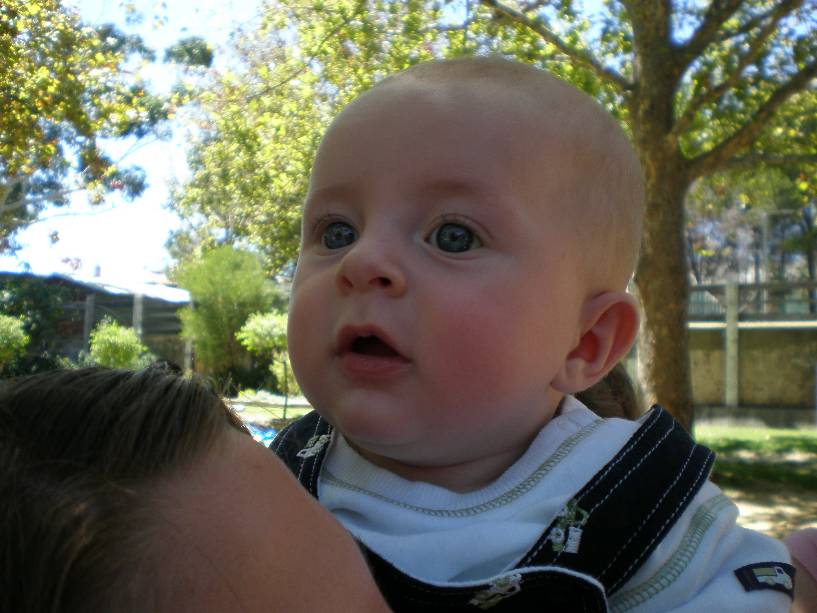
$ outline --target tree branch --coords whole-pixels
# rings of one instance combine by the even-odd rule
[[[482,4],[490,7],[499,13],[522,25],[541,36],[544,40],[581,65],[590,69],[605,82],[613,86],[623,94],[632,89],[632,84],[614,69],[603,66],[591,53],[576,48],[570,45],[554,32],[544,25],[540,19],[530,17],[517,10],[506,5],[496,0],[479,0]]]
[[[779,23],[782,19],[802,5],[802,0],[785,0],[771,13],[767,15],[772,19],[764,25],[754,40],[752,40],[746,53],[741,56],[734,71],[719,84],[703,92],[695,99],[691,100],[683,114],[676,123],[672,132],[677,136],[683,133],[690,125],[698,111],[703,107],[719,99],[739,82],[745,69],[757,60],[763,50],[766,43],[775,32]]]
[[[719,35],[714,38],[713,42],[719,43],[748,33],[749,32],[765,21],[775,13],[778,7],[774,7],[764,13],[758,14],[750,18],[743,24],[731,31],[726,30],[722,31]]]
[[[713,0],[706,12],[699,26],[686,43],[680,47],[678,56],[680,61],[682,71],[686,69],[716,37],[721,26],[738,10],[745,0]]]
[[[461,23],[452,25],[443,25],[433,26],[426,29],[424,31],[444,32],[457,31],[467,30],[476,20],[476,16],[472,15],[465,20]]]
[[[2,202],[0,205],[0,215],[32,205],[36,205],[49,202],[56,202],[63,197],[75,192],[80,191],[85,188],[77,187],[79,188],[56,190],[30,197],[25,192],[11,203]],[[18,178],[16,181],[20,181]]]
[[[472,19],[461,24],[453,25],[446,25],[434,26],[427,28],[422,31],[426,32],[454,32],[466,30],[470,27],[474,20]]]
[[[309,57],[302,62],[300,66],[294,69],[277,82],[245,97],[246,103],[262,96],[266,95],[287,84],[305,72],[323,49],[327,42],[338,34],[342,28],[350,23],[350,17],[344,16],[342,20],[319,41],[317,46]]]
[[[528,12],[532,10],[538,9],[540,8],[549,2],[549,0],[532,0],[521,7],[521,12]]]
[[[748,170],[756,167],[760,165],[779,167],[805,165],[817,164],[817,154],[791,154],[787,155],[757,154],[749,154],[749,155],[734,157],[721,164],[718,170]]]
[[[800,70],[788,81],[775,90],[769,97],[739,129],[711,150],[696,157],[689,161],[688,166],[692,177],[699,177],[717,170],[737,154],[751,144],[764,128],[777,109],[792,96],[806,88],[811,80],[817,77],[817,59]]]
[[[27,183],[27,179],[24,177],[22,178],[11,178],[8,183],[4,186],[0,195],[0,215],[22,208],[25,204],[25,194],[23,192],[23,197],[19,198],[10,204],[9,205],[8,200],[13,191],[19,186],[23,185],[22,190],[25,193],[25,184]]]

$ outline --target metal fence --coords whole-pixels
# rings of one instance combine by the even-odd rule
[[[750,284],[738,285],[737,300],[738,319],[742,321],[786,321],[817,320],[817,282],[811,281],[797,282]],[[726,284],[714,284],[691,286],[689,305],[689,320],[694,321],[725,320],[727,305]]]

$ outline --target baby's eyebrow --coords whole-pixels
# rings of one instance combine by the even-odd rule
[[[360,191],[350,184],[339,184],[310,189],[306,199],[305,205],[336,201],[339,202],[353,200],[359,197]]]
[[[479,201],[486,201],[491,202],[500,199],[501,195],[489,186],[479,181],[444,178],[444,179],[435,180],[424,184],[420,191],[422,196],[443,197],[464,197]]]
[[[419,200],[432,203],[463,202],[486,223],[493,225],[510,220],[519,213],[519,207],[509,206],[509,195],[499,190],[496,185],[470,178],[464,180],[457,178],[444,178],[426,183],[421,187],[417,196]]]

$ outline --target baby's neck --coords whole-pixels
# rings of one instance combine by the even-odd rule
[[[374,464],[408,480],[429,483],[457,493],[465,493],[482,489],[495,481],[523,455],[531,441],[515,448],[511,448],[495,454],[453,464],[433,465],[415,465],[370,453],[351,442],[348,443],[361,455]]]
[[[487,454],[485,448],[481,449],[483,454],[469,457],[470,453],[460,450],[459,459],[455,451],[450,461],[435,461],[416,463],[378,454],[360,447],[350,439],[346,439],[351,447],[370,462],[407,480],[432,484],[457,493],[466,493],[478,490],[488,486],[500,477],[518,460],[523,456],[544,426],[560,413],[564,394],[553,397],[548,410],[541,413],[539,421],[511,441],[506,440],[504,446],[494,447]]]

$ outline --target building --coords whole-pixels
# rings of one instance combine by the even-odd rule
[[[62,313],[57,325],[57,336],[51,345],[53,352],[75,359],[83,349],[87,350],[89,336],[95,325],[107,317],[124,326],[133,327],[142,341],[157,358],[164,359],[179,365],[189,365],[191,357],[190,348],[180,336],[181,324],[177,310],[190,303],[189,291],[158,282],[132,282],[58,273],[47,275],[37,275],[29,273],[0,272],[0,291],[14,283],[19,286],[20,282],[52,289],[60,298]]]

